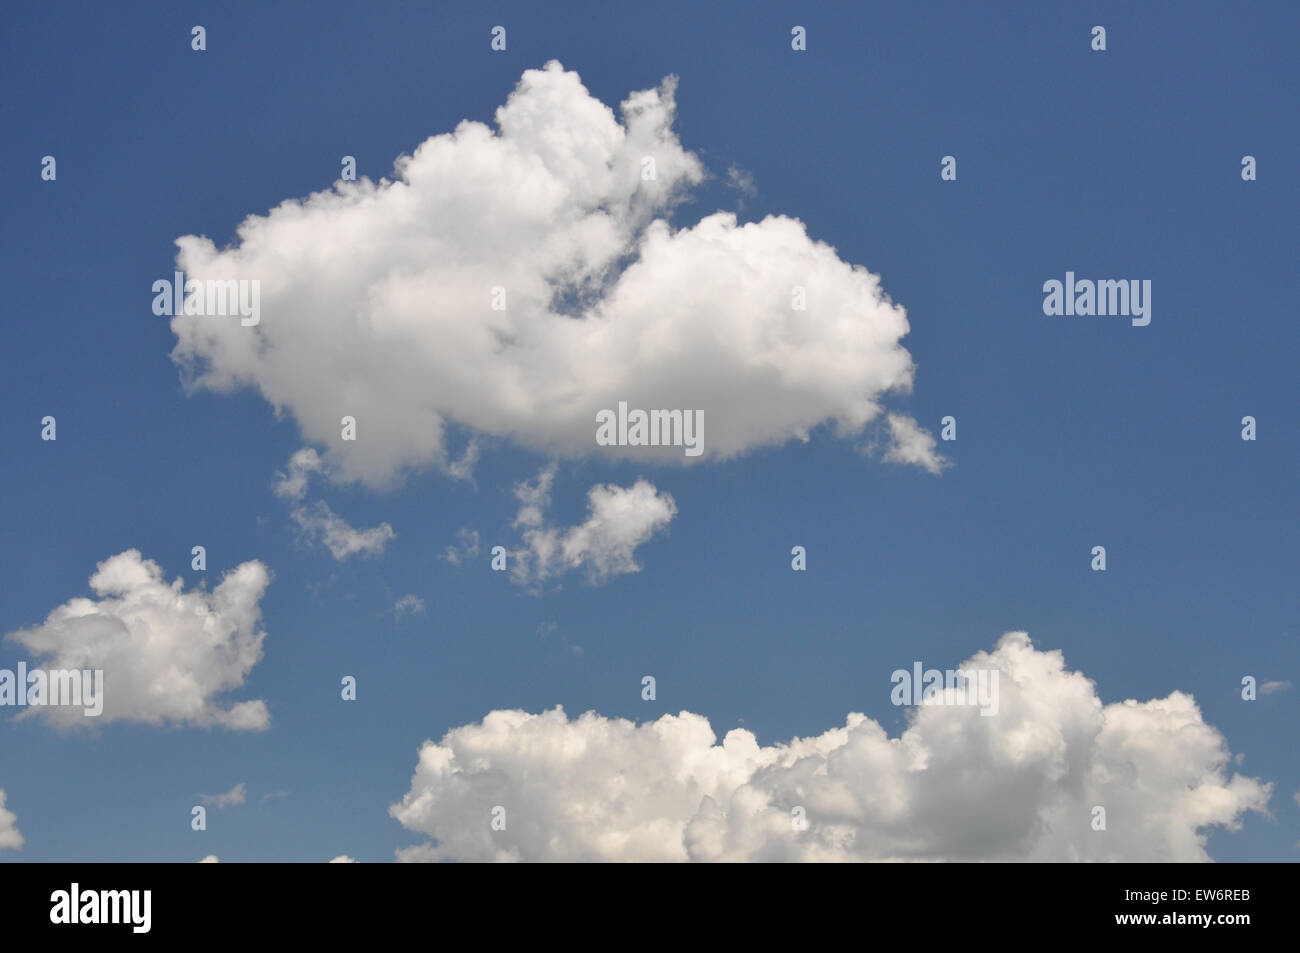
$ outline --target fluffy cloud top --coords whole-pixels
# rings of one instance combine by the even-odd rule
[[[514,526],[523,530],[525,547],[514,552],[513,577],[521,583],[535,585],[551,577],[574,569],[585,568],[590,582],[601,583],[615,576],[640,571],[634,557],[637,548],[670,523],[676,514],[676,505],[671,495],[659,491],[647,481],[639,480],[630,489],[607,484],[594,486],[588,492],[588,517],[583,523],[564,529],[546,526],[544,513],[549,501],[555,469],[553,465],[543,470],[535,482],[519,484],[514,491],[521,504]]]
[[[463,726],[422,747],[410,790],[389,812],[406,827],[430,836],[430,843],[398,851],[401,860],[653,861],[856,860],[1204,861],[1207,827],[1237,827],[1243,812],[1265,810],[1271,786],[1225,771],[1230,758],[1223,736],[1204,722],[1192,697],[1179,692],[1153,701],[1102,704],[1090,679],[1066,669],[1060,651],[1038,652],[1024,633],[1008,633],[991,653],[978,653],[963,667],[1000,672],[1000,708],[987,718],[975,707],[927,704],[913,710],[909,727],[897,739],[862,714],[850,714],[843,728],[763,748],[749,731],[732,729],[719,745],[706,718],[685,712],[642,725],[589,712],[571,721],[560,708],[540,714],[495,710],[479,724]],[[506,831],[491,829],[492,809],[506,808]],[[1106,808],[1107,830],[1093,830],[1093,807]],[[807,829],[794,829],[797,807],[806,813]]]
[[[17,820],[16,815],[5,807],[6,799],[6,792],[0,788],[0,849],[11,848],[16,849],[22,847],[25,840],[17,828]]]
[[[473,438],[459,462],[447,453],[448,424],[559,455],[602,453],[689,464],[680,448],[596,447],[596,413],[626,400],[630,408],[702,410],[708,422],[707,460],[801,437],[822,423],[854,435],[880,414],[879,396],[911,388],[914,362],[899,342],[909,329],[904,310],[883,294],[878,276],[840,259],[833,248],[810,238],[799,220],[778,216],[743,225],[722,212],[675,231],[664,216],[705,171],[674,134],[675,80],[627,97],[620,118],[588,92],[577,75],[554,62],[527,72],[495,118],[496,128],[468,120],[396,160],[393,180],[347,182],[244,219],[230,248],[193,234],[178,239],[177,264],[191,280],[259,280],[262,321],[244,328],[238,318],[178,314],[171,322],[177,341],[173,354],[193,386],[221,391],[248,386],[294,416],[308,441],[326,447],[337,478],[385,485],[403,468],[435,464],[462,475],[479,451]],[[356,441],[341,440],[341,417],[356,417]],[[794,308],[794,288],[806,290],[806,310]],[[493,310],[495,288],[504,289],[504,310]]]
[[[217,698],[220,694],[239,687],[261,656],[265,632],[260,631],[260,600],[271,578],[267,568],[256,559],[227,572],[212,593],[199,588],[185,593],[181,578],[167,585],[160,566],[132,548],[100,563],[89,584],[98,598],[74,598],[52,611],[42,625],[8,635],[41,658],[38,664],[47,669],[103,669],[104,708],[99,718],[87,718],[80,707],[31,707],[21,717],[42,714],[64,727],[118,721],[201,726],[219,726],[239,730],[262,730],[270,724],[264,701],[243,701],[228,706]]]

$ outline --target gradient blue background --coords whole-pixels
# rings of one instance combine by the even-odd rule
[[[949,668],[1017,628],[1095,680],[1105,702],[1191,691],[1250,775],[1275,782],[1272,819],[1251,815],[1240,833],[1215,832],[1208,849],[1217,860],[1295,860],[1300,832],[1296,689],[1243,703],[1240,677],[1297,682],[1297,178],[1296,4],[1000,4],[794,5],[757,2],[719,11],[693,4],[438,4],[220,3],[112,6],[55,3],[8,8],[0,36],[4,323],[0,385],[0,633],[32,625],[86,587],[97,562],[133,546],[191,585],[190,547],[207,546],[209,586],[239,561],[261,558],[276,576],[263,602],[266,654],[235,699],[266,698],[273,727],[259,734],[109,724],[95,735],[66,735],[0,711],[0,782],[28,844],[0,860],[324,860],[341,853],[375,862],[420,839],[386,815],[408,788],[419,743],[503,706],[650,719],[684,709],[707,715],[719,735],[743,722],[764,744],[824,731],[860,710],[897,732],[904,713],[889,704],[889,672],[917,661]],[[742,200],[720,180],[734,162],[758,184],[740,217],[793,214],[908,309],[916,392],[890,404],[937,433],[942,415],[958,418],[958,442],[940,446],[957,464],[942,476],[873,461],[832,435],[689,471],[591,463],[561,465],[553,518],[579,520],[591,483],[648,477],[679,504],[671,530],[637,552],[644,571],[595,589],[575,577],[538,599],[488,570],[486,547],[513,542],[511,487],[545,460],[497,445],[484,456],[473,487],[430,472],[388,494],[315,486],[356,527],[390,521],[398,535],[379,559],[342,562],[298,545],[272,481],[301,439],[257,394],[184,396],[167,321],[151,314],[152,281],[171,276],[176,236],[203,233],[224,245],[245,216],[330,185],[347,153],[370,178],[391,174],[394,157],[465,118],[489,122],[523,72],[556,57],[608,105],[677,73],[679,138],[718,176],[674,215],[679,225]],[[1153,322],[1043,316],[1041,284],[1065,274],[1152,279]],[[191,805],[245,781],[248,805],[210,813],[207,832],[189,830]],[[460,570],[436,558],[463,525],[483,533],[483,558]],[[425,599],[427,615],[396,621],[390,606],[407,592]],[[359,701],[339,701],[341,675],[359,677]],[[0,668],[25,659],[20,646],[0,640]],[[490,27],[507,26],[509,52],[489,51]],[[808,573],[789,571],[792,545],[808,547]],[[958,157],[958,182],[939,181],[942,155]],[[1108,52],[1089,50],[1091,25],[1107,26]],[[1107,546],[1109,571],[1090,572],[1090,548]],[[38,439],[43,415],[58,417],[58,442]],[[793,24],[808,28],[808,52],[789,50]],[[1242,155],[1258,157],[1259,181],[1240,180]],[[1259,441],[1242,442],[1239,419],[1257,417]],[[44,154],[58,157],[58,181],[40,181]],[[207,27],[207,52],[190,51],[192,25]],[[658,701],[639,698],[645,673],[658,678]]]

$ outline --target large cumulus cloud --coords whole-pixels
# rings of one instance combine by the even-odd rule
[[[89,583],[97,598],[76,597],[51,611],[43,624],[8,635],[35,655],[34,663],[45,669],[104,670],[102,714],[88,718],[80,707],[30,707],[20,717],[42,715],[65,727],[121,721],[259,730],[269,726],[269,713],[263,700],[224,703],[219,696],[240,686],[261,657],[265,632],[260,630],[260,601],[270,581],[270,573],[259,560],[248,561],[229,571],[211,592],[197,588],[185,593],[181,578],[168,585],[159,565],[132,548],[101,562]]]
[[[571,720],[559,708],[537,715],[501,710],[423,746],[408,794],[390,809],[397,821],[432,840],[398,852],[403,860],[635,860],[639,861],[860,860],[1202,861],[1209,827],[1235,828],[1246,811],[1265,811],[1271,785],[1228,772],[1230,755],[1222,735],[1204,722],[1192,697],[1177,691],[1163,699],[1102,704],[1090,679],[1067,669],[1060,651],[1037,651],[1024,633],[1007,633],[992,652],[979,653],[960,668],[998,670],[1000,709],[990,718],[975,707],[927,704],[917,707],[907,729],[896,739],[861,713],[822,735],[764,747],[746,730],[734,729],[719,744],[706,718],[686,712],[641,725],[589,712]],[[505,807],[506,830],[491,829],[494,807]],[[1094,830],[1095,807],[1106,810],[1106,830]],[[808,826],[796,830],[795,808],[803,808]]]
[[[854,435],[880,414],[879,396],[912,385],[913,361],[899,342],[909,329],[904,310],[884,295],[878,276],[840,259],[834,248],[810,238],[799,220],[777,216],[741,226],[732,214],[716,213],[675,231],[665,215],[705,174],[674,134],[675,82],[628,96],[620,118],[587,91],[576,74],[553,62],[526,73],[496,117],[496,129],[468,120],[397,160],[392,180],[347,182],[245,219],[228,249],[193,234],[178,239],[177,265],[192,279],[248,279],[261,281],[261,323],[244,328],[238,318],[176,316],[174,359],[186,367],[192,386],[220,390],[248,386],[294,416],[307,440],[325,447],[336,478],[384,485],[405,468],[431,464],[457,469],[448,434],[453,424],[470,432],[470,457],[477,453],[476,435],[491,435],[555,455],[643,455],[668,464],[730,457],[757,446],[804,437],[820,423]],[[687,458],[680,449],[595,446],[595,415],[623,401],[631,408],[703,410],[708,435],[703,458]],[[341,417],[356,417],[356,441],[340,440]],[[505,310],[493,310],[492,288],[505,288]],[[793,308],[795,286],[806,289],[806,311]]]

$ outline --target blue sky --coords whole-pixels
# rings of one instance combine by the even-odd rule
[[[1294,289],[1298,88],[1292,46],[1300,18],[1294,5],[1094,4],[1072,12],[1035,4],[793,7],[760,2],[713,10],[680,3],[641,8],[378,4],[344,14],[305,4],[231,4],[113,10],[56,3],[11,11],[0,43],[5,81],[2,278],[9,292],[0,393],[0,546],[6,573],[0,633],[31,627],[86,588],[97,563],[133,547],[189,588],[255,558],[274,575],[261,604],[264,656],[230,698],[266,700],[272,725],[262,732],[116,722],[82,733],[0,712],[0,786],[27,842],[0,860],[325,860],[340,854],[377,862],[426,839],[387,814],[409,789],[420,743],[500,709],[591,711],[643,722],[685,710],[707,717],[718,735],[743,724],[764,746],[826,731],[861,711],[896,735],[907,718],[888,698],[894,668],[955,666],[1018,629],[1092,679],[1103,703],[1190,693],[1249,777],[1273,783],[1269,817],[1249,811],[1239,832],[1214,829],[1206,849],[1215,860],[1294,860],[1300,835],[1295,687],[1243,702],[1240,680],[1298,682]],[[488,568],[488,548],[517,543],[515,484],[535,477],[550,455],[506,438],[486,439],[471,483],[423,466],[389,489],[317,479],[309,491],[359,528],[388,522],[397,534],[380,555],[341,560],[297,537],[275,476],[309,439],[253,389],[187,394],[170,354],[177,337],[150,309],[152,281],[172,275],[178,236],[205,235],[224,247],[245,217],[332,186],[345,154],[372,180],[392,175],[394,158],[467,119],[489,124],[525,72],[555,58],[608,107],[677,75],[675,134],[711,173],[669,217],[680,229],[721,208],[748,222],[788,214],[847,262],[867,267],[907,313],[915,389],[884,401],[937,435],[944,415],[957,418],[958,440],[938,446],[953,465],[937,475],[862,452],[879,424],[847,439],[822,425],[798,440],[687,468],[589,455],[559,459],[550,518],[565,527],[583,521],[589,487],[647,479],[676,502],[677,518],[635,552],[640,569],[595,586],[575,572],[536,594]],[[1044,316],[1042,283],[1065,275],[1152,280],[1152,322]],[[248,803],[210,813],[206,832],[190,830],[190,806],[245,782]],[[480,532],[484,551],[463,567],[439,558],[464,526]],[[0,642],[0,668],[32,656],[11,640]],[[725,185],[731,166],[752,175],[754,195]],[[411,593],[426,611],[398,619],[392,605]],[[939,181],[941,156],[957,157],[958,181]],[[207,547],[208,572],[190,571],[191,546]],[[339,700],[344,674],[358,677],[358,701]],[[791,546],[807,547],[808,571],[790,571]],[[493,25],[508,27],[507,51],[488,49]],[[1107,51],[1089,50],[1092,25],[1107,27]],[[1092,546],[1107,547],[1107,572],[1090,571]],[[192,25],[207,27],[207,51],[189,49]],[[790,50],[792,25],[807,27],[808,50]],[[1241,180],[1241,156],[1257,157],[1258,181]],[[40,441],[40,419],[57,417],[58,440]],[[1257,417],[1258,440],[1240,439],[1242,416]],[[57,181],[39,178],[45,154],[57,157]],[[656,676],[657,700],[641,700],[642,675]]]

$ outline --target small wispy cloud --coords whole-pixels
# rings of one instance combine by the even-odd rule
[[[245,783],[238,783],[229,791],[222,794],[212,795],[199,795],[203,804],[218,809],[222,809],[232,806],[242,806],[246,803],[247,789]]]
[[[455,543],[447,548],[439,557],[454,565],[458,566],[477,557],[481,547],[481,538],[478,532],[469,528],[463,528],[458,531]]]
[[[318,501],[309,507],[296,507],[290,515],[306,537],[324,544],[337,561],[341,561],[352,555],[376,556],[380,554],[396,534],[387,522],[366,530],[357,530],[337,514],[323,501]]]
[[[546,642],[551,635],[557,632],[559,628],[558,624],[552,621],[542,623],[538,626],[537,633],[540,641]],[[564,648],[576,655],[582,655],[584,650],[581,646],[571,642],[561,633],[558,640],[559,644]]]
[[[426,609],[424,600],[415,594],[407,594],[399,599],[393,606],[394,615],[399,620],[406,616],[424,614]]]
[[[936,440],[933,435],[920,426],[914,418],[889,413],[887,420],[890,436],[890,442],[884,457],[885,461],[919,466],[936,476],[952,463],[938,453]]]
[[[738,190],[746,197],[753,197],[757,192],[755,181],[752,174],[733,163],[728,169],[726,174],[725,183],[728,187]]]
[[[595,485],[588,491],[588,517],[583,523],[566,528],[547,526],[545,516],[557,467],[553,463],[542,470],[533,482],[525,481],[516,486],[515,494],[520,504],[513,526],[523,531],[524,547],[515,550],[512,574],[515,581],[535,590],[544,580],[583,567],[591,584],[599,584],[619,575],[638,572],[640,568],[635,559],[635,550],[669,525],[678,511],[671,495],[642,479],[627,488],[610,485]]]
[[[274,488],[276,495],[294,501],[290,516],[307,540],[325,545],[336,560],[341,561],[353,555],[374,556],[380,554],[396,534],[387,522],[369,529],[357,530],[323,501],[308,504],[305,499],[310,475],[324,471],[324,463],[314,449],[304,447],[291,457],[285,473],[279,474]]]

